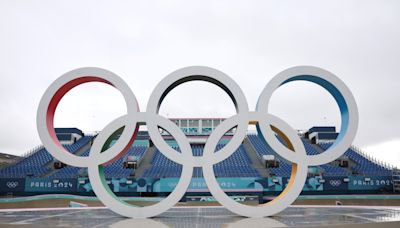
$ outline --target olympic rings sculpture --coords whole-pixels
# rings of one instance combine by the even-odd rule
[[[153,91],[148,102],[146,112],[140,112],[137,100],[127,84],[117,75],[107,70],[99,68],[79,68],[66,73],[53,82],[45,92],[40,102],[37,114],[37,126],[39,135],[46,149],[57,159],[69,165],[88,168],[88,174],[93,190],[102,203],[118,214],[128,217],[137,218],[143,218],[156,216],[174,206],[184,195],[190,183],[194,167],[202,167],[205,181],[212,195],[224,206],[231,211],[240,215],[250,217],[261,217],[274,215],[289,206],[299,195],[305,183],[309,166],[315,166],[331,162],[343,154],[350,146],[355,136],[358,125],[358,110],[354,97],[346,85],[335,75],[321,68],[309,66],[292,67],[279,73],[264,88],[258,100],[255,111],[249,111],[248,104],[240,87],[228,76],[222,72],[212,68],[200,66],[193,66],[177,70],[166,76],[156,87]],[[290,181],[284,191],[273,200],[265,204],[257,206],[244,205],[234,201],[220,188],[214,173],[213,166],[231,156],[241,144],[246,135],[248,124],[256,124],[257,130],[263,137],[267,145],[284,159],[293,164]],[[120,200],[108,187],[104,175],[103,166],[117,160],[131,147],[138,131],[139,125],[147,125],[149,135],[155,145],[163,155],[183,167],[180,179],[174,191],[159,203],[145,207],[137,207]],[[116,119],[106,126],[95,139],[92,146],[88,157],[81,157],[67,152],[58,141],[53,124],[55,111],[59,102],[68,91],[77,86],[89,82],[101,82],[111,85],[121,92],[126,102],[127,114]],[[327,90],[335,99],[340,109],[341,117],[341,126],[339,134],[334,144],[326,152],[316,155],[307,155],[303,144],[296,131],[281,119],[268,113],[269,100],[274,91],[280,86],[293,81],[309,81],[321,86]],[[237,114],[223,121],[211,134],[207,140],[201,157],[193,156],[190,144],[185,135],[172,121],[158,114],[161,103],[168,93],[178,85],[195,80],[205,81],[217,85],[229,95],[235,106]],[[174,137],[178,144],[181,152],[177,152],[165,142],[159,132],[159,128],[166,130]],[[237,128],[231,140],[221,149],[215,152],[219,140],[225,133],[233,128]],[[105,142],[118,130],[122,131],[120,137],[112,147],[104,149]],[[286,147],[277,139],[277,134],[285,141]]]

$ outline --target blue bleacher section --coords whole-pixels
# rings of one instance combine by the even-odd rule
[[[73,144],[69,145],[64,145],[64,148],[70,152],[72,153],[76,153],[80,148],[90,142],[90,140],[94,137],[90,136],[83,136],[83,137],[78,140],[78,141]]]
[[[324,164],[320,166],[319,167],[323,169],[323,172],[322,172],[324,176],[345,176],[349,175],[349,172],[344,168],[336,166],[329,164]],[[307,141],[306,139],[302,138],[302,141],[305,147],[306,151],[308,155],[316,155],[320,153],[321,152],[318,152],[316,148]]]
[[[346,156],[355,163],[355,166],[351,167],[353,171],[354,174],[359,174],[377,176],[391,176],[393,172],[389,169],[383,166],[373,162],[359,153],[355,151],[351,148],[350,148],[345,152],[344,156]],[[319,144],[319,145],[322,149],[326,150],[333,144],[331,143],[321,143],[323,144]]]
[[[250,159],[247,153],[242,144],[232,155],[225,160],[213,166],[216,177],[258,177],[261,175],[253,167]],[[180,177],[182,168],[179,164],[173,162],[163,155],[157,150],[153,157],[152,162],[152,167],[148,169],[144,172],[144,177],[160,178],[167,177]],[[192,145],[193,156],[202,156],[204,147],[203,145]],[[193,177],[199,178],[203,177],[202,168],[194,168]],[[220,150],[225,144],[218,144],[216,151]],[[179,149],[175,147],[175,150],[179,151]]]
[[[135,170],[129,169],[124,169],[123,166],[123,162],[126,161],[127,157],[130,156],[134,156],[138,159],[140,159],[145,153],[148,147],[146,146],[133,146],[126,152],[124,156],[110,164],[106,165],[104,170],[106,177],[111,177],[118,178],[129,177],[129,175]]]
[[[28,157],[17,163],[16,165],[10,166],[4,169],[0,170],[0,177],[5,178],[24,178],[30,176],[35,177],[39,177],[45,174],[51,170],[43,166],[54,158],[46,151],[47,150],[43,148],[38,150]]]
[[[265,144],[265,143],[258,135],[254,134],[250,134],[249,133],[248,138],[255,149],[256,152],[260,159],[261,159],[263,155],[272,155],[276,156],[278,155]],[[284,162],[281,158],[279,168],[271,168],[269,169],[271,174],[278,176],[287,177],[289,177],[291,173],[291,164]]]
[[[14,178],[37,177],[68,178],[77,178],[82,174],[86,173],[86,169],[68,166],[55,171],[52,166],[53,157],[49,154],[45,148],[41,147],[17,163],[13,165],[0,170],[0,178]],[[347,168],[340,167],[332,163],[319,166],[314,170],[324,176],[348,176],[353,174],[358,175],[381,176],[392,176],[392,171],[388,168],[371,160],[351,148],[346,151],[343,158],[347,158],[351,161],[351,165]],[[260,175],[254,167],[248,154],[242,144],[230,157],[214,166],[214,172],[217,177],[260,177]],[[181,177],[181,166],[169,160],[157,150],[151,159],[151,166],[143,172],[142,177],[158,178],[169,177]],[[276,176],[289,177],[291,173],[291,164],[288,163],[266,145],[264,141],[255,134],[249,134],[248,138],[260,159],[265,155],[273,155],[281,161],[279,167],[269,169],[270,174]],[[105,167],[105,176],[117,178],[128,177],[133,174],[134,170],[123,168],[123,163],[128,156],[143,157],[148,147],[136,145],[130,148],[130,150],[119,159]],[[328,143],[316,145],[312,145],[308,139],[301,138],[307,153],[310,156],[316,155],[328,149],[333,143]],[[84,136],[74,144],[63,146],[71,153],[76,153],[83,150],[81,148],[91,142],[92,136]],[[202,157],[204,145],[192,145],[193,155]],[[193,177],[199,178],[203,177],[202,169],[195,167]],[[79,155],[82,156],[88,156],[90,150],[87,150]],[[217,146],[216,151],[220,150],[225,144],[222,143]],[[175,144],[174,149],[180,150]]]
[[[126,161],[128,156],[135,156],[138,160],[143,156],[146,151],[148,147],[146,146],[133,146],[120,158],[112,163],[107,165],[104,170],[106,177],[121,178],[125,178],[130,176],[134,170],[130,169],[123,169],[123,162]],[[87,168],[83,168],[68,166],[61,169],[54,173],[51,177],[56,178],[77,178],[82,171]],[[90,150],[86,150],[81,156],[87,156]]]
[[[81,169],[86,169],[84,168],[70,166],[68,166],[58,170],[49,177],[58,178],[73,178],[78,177],[79,173]],[[81,156],[88,156],[90,151],[91,150],[86,150],[85,152],[80,155]]]
[[[248,137],[250,141],[254,147],[257,153],[260,158],[264,155],[269,155],[280,156],[266,146],[264,140],[260,139],[258,135],[254,134],[249,134]],[[345,176],[350,173],[344,168],[335,166],[328,164],[323,165],[319,166],[322,170],[323,175],[328,176]],[[277,168],[270,168],[270,172],[278,176],[282,176],[286,177],[290,176],[291,172],[291,164],[288,164],[284,159],[280,159],[280,166]],[[308,155],[315,155],[320,154],[315,147],[309,143],[306,139],[302,138],[302,141]]]
[[[0,170],[0,177],[5,177],[22,178],[30,176],[31,177],[40,177],[53,170],[47,166],[46,166],[49,162],[53,160],[53,158],[43,146],[27,157],[20,161],[16,164],[8,167],[4,169]],[[74,153],[78,151],[81,147],[85,145],[91,140],[92,136],[85,136],[80,139],[73,145],[64,145],[67,151]]]

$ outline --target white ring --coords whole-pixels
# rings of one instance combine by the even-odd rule
[[[183,165],[181,176],[177,185],[176,186],[174,191],[161,201],[153,205],[144,207],[137,207],[120,200],[109,188],[106,182],[102,169],[103,167],[99,166],[100,162],[96,160],[97,155],[102,151],[97,149],[102,147],[106,141],[107,137],[102,137],[94,140],[93,148],[90,153],[90,157],[95,160],[89,163],[88,164],[88,176],[93,190],[102,203],[118,214],[128,217],[137,218],[143,218],[152,217],[160,214],[172,207],[183,197],[191,181],[193,171],[193,167],[187,164]],[[109,135],[116,131],[129,122],[138,122],[142,124],[148,120],[155,117],[151,114],[150,118],[147,113],[137,113],[133,115],[127,115],[118,119],[122,121],[114,121],[108,125],[102,130],[101,134]],[[170,121],[163,121],[158,124],[165,128],[171,127],[171,135],[177,132],[181,132],[179,128]],[[186,155],[192,152],[186,148],[182,151],[182,155]],[[182,142],[182,137],[175,137],[179,146]],[[164,125],[165,122],[167,124],[172,123],[172,125]],[[164,152],[161,149],[160,152]]]
[[[290,177],[293,179],[292,184],[287,186],[287,190],[283,192],[274,200],[262,206],[251,206],[242,204],[233,200],[221,189],[215,176],[212,163],[206,164],[203,167],[203,172],[204,178],[211,193],[217,200],[222,205],[231,211],[242,216],[253,217],[261,217],[273,215],[283,210],[296,200],[296,198],[300,195],[307,177],[308,166],[307,163],[300,160],[302,162],[297,163],[297,170],[295,170],[295,175]],[[250,113],[248,121],[261,120],[267,117],[269,124],[270,124],[279,129],[285,134],[293,136],[293,134],[289,134],[294,131],[290,126],[277,118],[271,118],[271,115],[254,112]],[[290,152],[294,155],[299,153],[303,158],[307,157],[305,149],[299,137],[297,135],[293,138],[288,137],[294,148],[294,152]],[[214,151],[210,149],[204,150],[203,154],[206,156],[212,154]]]
[[[351,92],[345,84],[336,76],[330,72],[320,68],[311,66],[296,66],[283,71],[274,77],[266,86],[259,97],[256,110],[262,112],[268,113],[269,101],[274,91],[282,85],[292,81],[297,81],[299,80],[313,82],[325,88],[335,99],[340,109],[342,120],[340,132],[336,141],[328,150],[323,153],[316,155],[312,155],[308,157],[308,165],[315,166],[328,163],[336,159],[346,152],[346,151],[350,146],[356,135],[358,124],[358,109],[354,98]],[[270,138],[273,133],[269,126],[261,124],[256,127],[260,129],[264,137],[276,142],[278,140],[274,137]],[[281,150],[281,154],[286,160],[290,154],[287,150]],[[279,148],[274,148],[272,144],[271,146],[275,150],[279,150]]]
[[[105,69],[90,67],[73,70],[64,74],[51,84],[44,94],[39,105],[37,115],[37,127],[39,136],[44,146],[50,154],[58,160],[70,165],[78,167],[86,167],[91,161],[91,157],[83,157],[77,156],[65,150],[58,140],[55,133],[53,125],[53,120],[55,111],[59,102],[66,93],[73,88],[81,84],[89,82],[102,82],[113,86],[120,91],[124,98],[127,106],[127,112],[133,114],[139,110],[135,95],[132,92],[127,84],[117,75]],[[123,132],[122,139],[126,139],[125,135],[131,135],[136,129],[129,128],[129,133],[128,130]]]
[[[228,76],[222,72],[209,67],[197,66],[192,66],[179,69],[166,76],[156,87],[151,94],[147,107],[147,112],[157,115],[163,100],[171,90],[179,85],[187,82],[199,80],[209,82],[222,88],[231,98],[234,104],[238,114],[242,114],[245,115],[248,111],[248,104],[242,91],[238,85]],[[188,159],[184,158],[178,153],[172,149],[166,149],[171,147],[164,141],[159,133],[157,124],[153,121],[149,121],[147,124],[149,134],[157,148],[164,148],[164,155],[171,160],[180,164],[189,163]],[[226,146],[228,148],[234,148],[238,141],[237,138],[244,138],[247,128],[247,123],[242,121],[237,123],[237,128],[236,133],[231,140]],[[209,162],[208,158],[200,157],[191,155],[190,163],[198,167],[202,166],[205,163]],[[222,149],[218,153],[218,157],[228,157],[236,150],[230,151],[226,149]],[[211,136],[208,140],[211,140]]]

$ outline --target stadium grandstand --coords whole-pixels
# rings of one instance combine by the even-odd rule
[[[43,146],[39,146],[21,157],[1,154],[0,185],[0,195],[5,196],[24,196],[54,193],[93,196],[86,168],[72,167],[54,159]],[[286,186],[290,177],[292,166],[268,147],[263,139],[255,132],[249,132],[237,151],[227,159],[213,166],[218,181],[222,188],[231,195],[257,196],[260,201],[266,201],[265,196],[271,196],[278,195]],[[356,147],[352,145],[341,157],[330,163],[323,165],[309,168],[308,177],[301,195],[358,194],[393,194],[398,193],[399,174],[396,169],[368,156]],[[153,144],[151,139],[146,131],[140,131],[133,145],[122,157],[105,167],[104,172],[111,190],[118,195],[141,196],[164,196],[172,192],[181,174],[182,167],[165,157]],[[185,133],[190,140],[194,156],[201,156],[207,137],[212,131],[224,119],[172,119]],[[308,155],[314,155],[322,153],[332,145],[338,135],[335,127],[313,127],[304,133],[299,134]],[[88,156],[95,135],[89,135],[76,128],[56,128],[57,137],[67,151],[80,156]],[[195,167],[193,174],[193,178],[185,197],[202,196],[209,195],[203,176],[202,169]],[[216,153],[227,144],[234,133],[233,130],[226,133],[217,146]],[[161,132],[166,142],[179,153],[179,146],[167,132]],[[110,147],[117,138],[108,143]]]

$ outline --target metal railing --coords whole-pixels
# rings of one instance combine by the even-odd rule
[[[370,155],[361,150],[360,148],[353,145],[351,145],[350,148],[351,149],[365,158],[366,158],[374,163],[387,169],[392,169],[396,168],[395,166],[385,162],[380,161],[374,157],[373,157]]]

